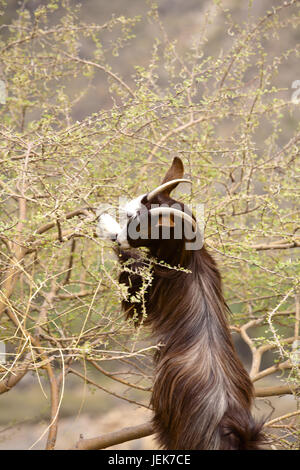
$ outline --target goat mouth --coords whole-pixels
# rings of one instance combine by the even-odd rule
[[[121,243],[117,242],[120,249],[121,248],[123,250],[129,250],[131,248],[130,245],[122,245]]]
[[[119,236],[116,236],[115,242],[116,241],[119,247],[126,250],[126,249],[130,249],[132,247],[129,244],[127,239],[121,239],[120,241]]]

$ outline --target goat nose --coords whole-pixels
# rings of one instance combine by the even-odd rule
[[[110,238],[111,238],[112,241],[116,241],[117,239],[117,235],[116,234],[112,234]]]

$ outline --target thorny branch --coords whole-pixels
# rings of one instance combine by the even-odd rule
[[[136,70],[133,79],[124,79],[109,62],[106,44],[112,44],[114,58],[127,41],[136,20],[116,17],[103,25],[86,25],[67,7],[63,21],[48,27],[37,15],[35,23],[20,10],[16,23],[0,27],[1,78],[9,84],[9,98],[4,106],[0,105],[0,339],[8,345],[7,362],[0,362],[0,395],[4,396],[33,371],[42,389],[45,375],[50,387],[50,413],[48,425],[34,445],[47,433],[46,449],[55,449],[62,400],[70,377],[134,406],[149,409],[153,352],[162,345],[152,344],[145,331],[125,322],[119,301],[127,295],[117,281],[117,265],[109,245],[95,237],[98,204],[110,204],[110,211],[118,207],[118,196],[131,198],[159,183],[162,167],[176,154],[184,158],[193,186],[191,194],[180,195],[195,211],[198,203],[205,204],[205,241],[217,258],[224,280],[225,295],[233,313],[230,322],[232,331],[248,345],[251,355],[251,374],[257,398],[286,395],[299,396],[299,341],[300,309],[297,252],[300,246],[296,186],[296,166],[299,155],[299,129],[291,137],[286,125],[295,111],[290,100],[281,99],[282,91],[273,86],[273,74],[299,51],[297,46],[282,50],[277,57],[261,58],[261,46],[299,22],[295,1],[289,1],[276,7],[235,35],[225,56],[207,59],[202,49],[204,42],[195,47],[188,58],[183,58],[165,32],[155,46],[148,68]],[[109,82],[101,82],[112,104],[78,121],[72,118],[75,104],[79,104],[92,83],[95,70]],[[153,434],[151,423],[146,423],[90,439],[79,439],[76,449],[99,449]],[[266,431],[280,428],[292,436],[298,431],[294,422],[300,412],[294,411],[266,422]],[[86,59],[78,49],[78,43],[94,43],[94,52]],[[74,86],[78,76],[87,78],[84,91]],[[265,353],[273,354],[274,360],[262,369]],[[123,37],[118,41],[112,30],[121,25]],[[272,444],[288,446],[284,440],[272,436]],[[158,67],[163,57],[164,75]],[[271,385],[262,380],[273,377]]]

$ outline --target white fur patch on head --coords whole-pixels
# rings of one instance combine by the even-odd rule
[[[116,240],[122,249],[130,248],[127,238],[127,220],[122,228],[120,225],[113,217],[106,213],[99,216],[98,228],[97,233],[100,238],[112,240]],[[128,219],[137,215],[141,211],[142,207],[141,201],[146,194],[143,194],[127,203],[122,210],[126,215]]]
[[[108,214],[103,214],[99,217],[98,230],[98,237],[106,239],[115,240],[120,232],[121,232],[121,228],[117,221],[111,216]]]
[[[127,223],[121,230],[118,235],[117,237],[117,241],[120,247],[124,249],[126,249],[130,248],[130,246],[127,239]]]
[[[127,217],[132,217],[136,215],[141,209],[142,205],[141,202],[144,197],[147,194],[144,194],[130,201],[125,205],[124,209],[125,213],[126,211]]]

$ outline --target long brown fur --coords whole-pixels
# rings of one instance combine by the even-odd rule
[[[150,256],[174,266],[180,265],[190,272],[174,270],[158,265],[153,266],[153,281],[146,294],[146,306],[147,316],[145,323],[151,325],[153,332],[159,343],[163,345],[155,357],[155,375],[151,402],[154,412],[153,424],[161,447],[165,449],[200,450],[216,450],[259,449],[262,441],[262,423],[256,423],[250,413],[253,400],[253,387],[248,374],[239,359],[233,345],[227,319],[228,310],[222,293],[221,278],[215,262],[205,247],[194,251],[186,251],[184,239],[178,240],[129,240],[131,247],[148,246]],[[138,270],[143,263],[136,251],[125,251],[118,249],[121,264],[133,257],[130,268],[135,274],[125,271],[120,274],[119,282],[127,284],[129,290],[129,297],[140,290],[142,283]],[[123,307],[129,317],[136,312],[141,319],[143,313],[139,304],[123,301]],[[175,201],[167,194],[159,194],[153,203],[172,205]],[[178,172],[183,173],[183,165],[175,159]],[[171,168],[164,179],[174,179]]]

